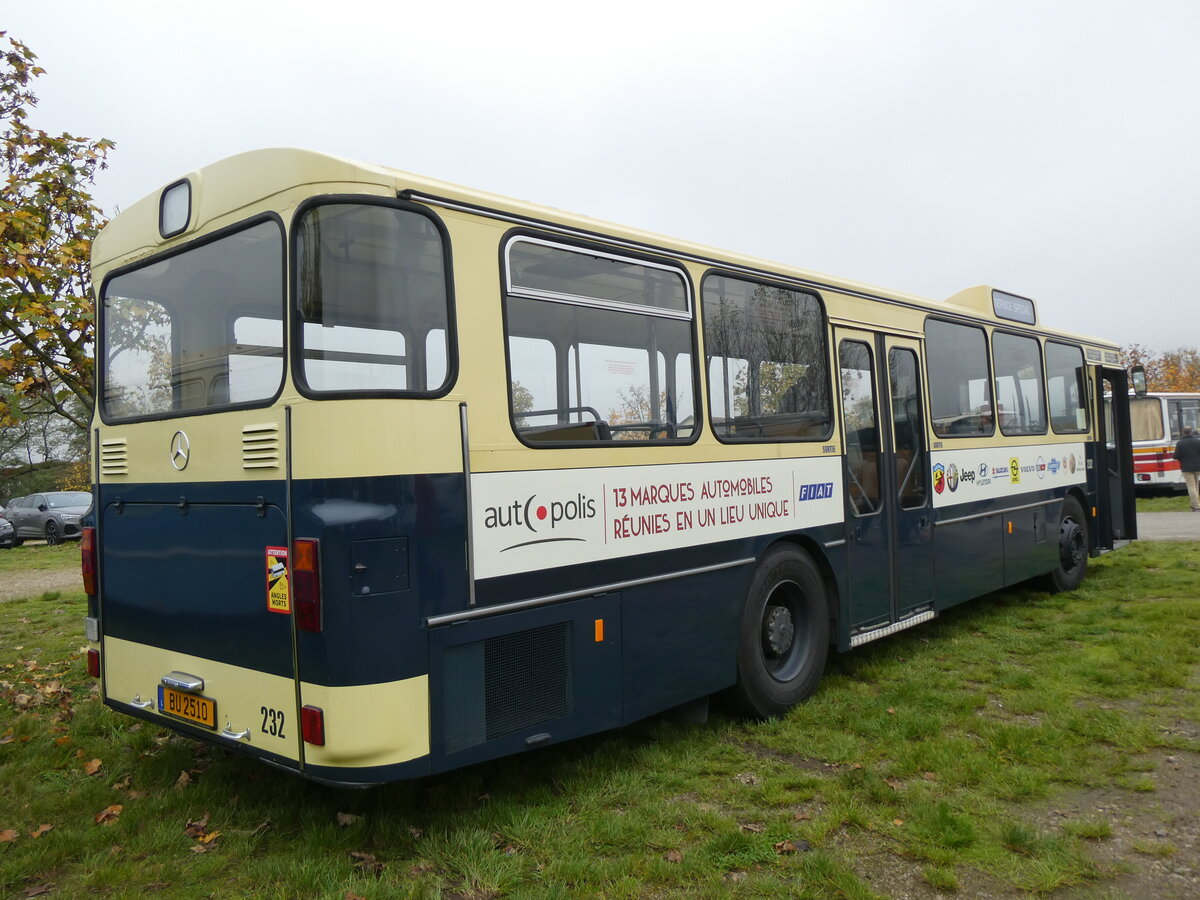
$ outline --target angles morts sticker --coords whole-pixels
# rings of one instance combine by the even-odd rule
[[[288,573],[288,549],[284,547],[275,547],[267,546],[266,551],[266,569],[267,607],[269,611],[287,614],[291,613]]]

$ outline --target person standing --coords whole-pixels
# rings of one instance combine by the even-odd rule
[[[1200,512],[1200,437],[1196,436],[1194,428],[1190,426],[1185,426],[1181,438],[1175,447],[1174,458],[1180,462],[1182,473],[1188,492],[1192,511]]]

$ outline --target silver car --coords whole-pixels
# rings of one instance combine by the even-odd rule
[[[92,493],[84,491],[53,491],[29,495],[15,502],[6,509],[5,516],[15,529],[13,544],[18,546],[25,540],[45,539],[48,544],[57,544],[66,539],[78,539],[81,535],[80,520],[92,504]]]

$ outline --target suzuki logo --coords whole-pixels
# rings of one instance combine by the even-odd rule
[[[170,450],[170,460],[173,467],[181,471],[187,467],[190,453],[190,444],[186,433],[180,430],[175,433],[172,439]]]

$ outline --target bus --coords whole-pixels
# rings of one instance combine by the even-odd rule
[[[1175,445],[1182,436],[1184,427],[1190,426],[1200,434],[1200,393],[1146,393],[1130,397],[1130,415],[1133,446],[1135,487],[1146,492],[1186,491],[1179,462],[1173,457]]]
[[[1114,343],[1044,327],[1033,299],[982,286],[937,302],[648,233],[372,165],[296,149],[241,153],[185,175],[119,213],[94,241],[92,266],[98,291],[97,402],[92,427],[95,507],[81,546],[87,601],[88,666],[110,708],[328,784],[366,785],[426,775],[603,731],[677,708],[699,717],[716,694],[751,717],[779,717],[816,690],[830,650],[843,651],[928,621],[962,601],[1033,578],[1060,592],[1080,584],[1090,558],[1135,538],[1126,378]]]

